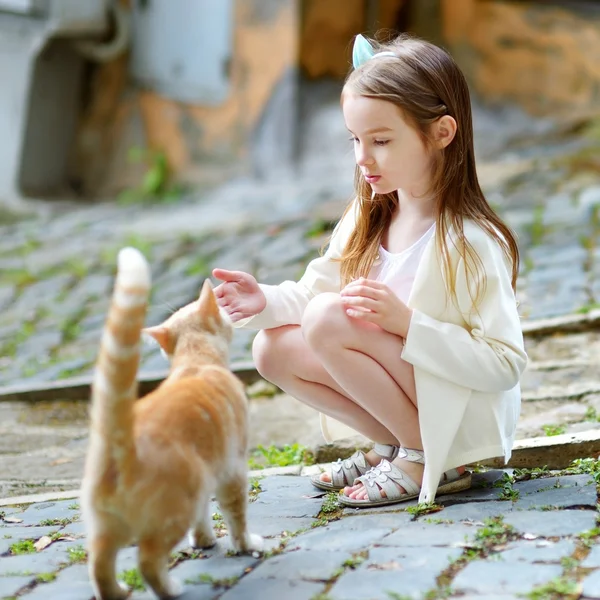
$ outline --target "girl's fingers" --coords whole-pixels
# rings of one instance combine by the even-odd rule
[[[351,287],[347,287],[343,289],[339,294],[343,297],[358,297],[360,296],[375,299],[381,298],[382,293],[380,289],[377,289],[363,284],[359,284]]]
[[[234,323],[246,317],[239,311],[233,311],[235,312],[228,313],[231,320]]]
[[[360,319],[365,321],[374,322],[377,318],[377,313],[359,308],[346,308],[346,314],[350,317]]]
[[[216,268],[212,270],[212,274],[215,278],[225,282],[232,282],[237,283],[245,281],[248,275],[244,272],[238,271],[231,271],[223,269]]]
[[[362,296],[344,296],[342,299],[343,304],[349,307],[354,308],[362,308],[367,309],[371,311],[375,311],[378,306],[378,302],[374,299]]]

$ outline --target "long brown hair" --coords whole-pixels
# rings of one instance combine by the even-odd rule
[[[436,244],[443,261],[444,274],[451,297],[456,298],[454,274],[446,241],[448,231],[453,230],[452,241],[464,261],[469,282],[475,281],[474,303],[483,293],[487,282],[480,258],[464,235],[463,222],[465,218],[472,220],[498,241],[503,251],[512,264],[512,286],[515,290],[519,264],[519,253],[515,236],[488,204],[480,187],[476,173],[470,96],[464,75],[450,55],[442,49],[428,42],[402,34],[389,43],[383,44],[370,40],[376,52],[391,51],[395,56],[382,56],[371,59],[349,73],[342,94],[347,93],[389,101],[400,108],[404,117],[421,135],[427,147],[431,149],[434,162],[431,192],[436,200]],[[341,279],[344,286],[353,278],[367,275],[377,255],[382,236],[398,206],[397,192],[372,196],[372,190],[357,165],[355,173],[355,188],[357,207],[356,226],[347,243],[341,258]],[[442,151],[434,151],[429,135],[431,124],[444,115],[451,115],[457,121],[457,129],[453,141]]]

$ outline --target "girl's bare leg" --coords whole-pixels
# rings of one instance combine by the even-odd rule
[[[345,313],[338,294],[321,294],[313,299],[306,310],[301,327],[288,327],[261,332],[255,341],[254,356],[259,372],[298,399],[343,422],[377,442],[422,449],[419,429],[415,387],[412,366],[400,358],[403,346],[401,338],[388,333],[373,325],[349,318]],[[422,478],[422,465],[397,459],[393,461],[419,483]],[[360,487],[348,493],[357,498],[366,497],[366,492]],[[369,452],[372,465],[380,459],[376,454]],[[300,331],[305,343],[299,342]]]

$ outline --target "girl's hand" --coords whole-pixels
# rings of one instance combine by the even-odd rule
[[[374,323],[386,331],[404,338],[407,336],[412,312],[385,284],[364,278],[360,278],[349,283],[340,293],[342,301],[346,308],[346,314],[351,317]]]
[[[218,304],[227,312],[233,322],[259,314],[266,306],[266,298],[254,277],[248,273],[235,271],[229,271],[221,269],[214,269],[212,273],[215,278],[224,281],[214,289]]]

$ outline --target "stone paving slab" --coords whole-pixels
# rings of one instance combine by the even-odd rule
[[[216,547],[192,558],[183,539],[171,574],[185,585],[184,600],[265,600],[274,599],[323,600],[391,600],[395,598],[422,600],[434,597],[498,600],[521,597],[542,586],[572,579],[591,598],[600,597],[600,533],[597,528],[598,512],[588,490],[597,490],[590,475],[550,475],[544,478],[518,482],[512,479],[512,488],[518,490],[515,501],[474,494],[474,490],[438,499],[440,511],[428,512],[412,503],[380,507],[377,512],[336,509],[335,495],[319,495],[306,475],[266,475],[260,482],[261,490],[249,506],[250,529],[267,536],[264,556],[231,556],[228,536],[221,537]],[[22,522],[0,522],[0,598],[34,600],[92,600],[92,591],[85,563],[85,524],[81,521],[77,501],[59,499],[3,509],[5,520]],[[493,483],[505,485],[510,471],[490,471],[474,475],[475,490],[498,489]],[[52,534],[59,539],[39,552],[18,554],[12,544]],[[121,573],[137,568],[137,548],[130,546],[119,553],[116,572]],[[520,504],[524,499],[538,495],[555,508],[548,510],[537,504]],[[148,590],[135,590],[132,600],[150,600],[152,596]],[[582,489],[587,499],[581,504]],[[566,493],[574,497],[569,504]]]

